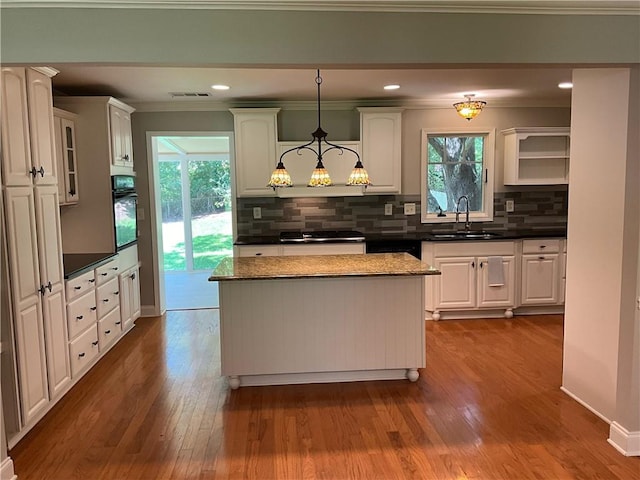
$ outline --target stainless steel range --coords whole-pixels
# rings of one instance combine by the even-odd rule
[[[305,232],[281,232],[280,237],[280,243],[307,243],[322,242],[326,243],[349,242],[364,242],[365,238],[364,234],[358,231],[344,230],[321,230],[323,231]]]

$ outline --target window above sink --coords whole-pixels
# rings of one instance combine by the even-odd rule
[[[421,147],[421,223],[449,223],[456,222],[456,210],[460,221],[465,222],[468,213],[469,222],[488,221],[493,220],[493,214],[495,134],[495,129],[433,130],[423,128]]]

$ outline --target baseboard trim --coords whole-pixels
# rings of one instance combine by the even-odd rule
[[[612,424],[612,421],[587,403],[578,397],[563,386],[561,386],[560,389],[574,400],[579,403],[608,424]]]
[[[14,468],[12,460],[10,457],[5,458],[0,466],[0,480],[17,480],[17,477],[14,472]]]
[[[610,435],[607,441],[617,450],[625,456],[640,456],[640,431],[631,432],[627,430],[615,421],[610,424]]]

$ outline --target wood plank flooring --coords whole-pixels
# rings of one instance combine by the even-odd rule
[[[561,380],[562,316],[534,316],[503,319],[427,322],[427,366],[417,383],[390,381],[243,388],[232,392],[220,374],[219,327],[217,310],[170,311],[166,317],[138,319],[136,327],[10,452],[19,480],[328,479],[542,480],[563,479],[631,480],[640,478],[640,458],[625,458],[607,444],[608,425],[559,390]]]

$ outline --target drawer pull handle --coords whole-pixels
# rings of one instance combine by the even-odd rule
[[[119,293],[119,291],[117,291],[113,292],[114,295],[118,295]]]
[[[87,281],[89,281],[89,283],[94,283],[95,281],[95,279],[91,279]]]
[[[117,271],[118,269],[118,267],[112,267],[112,270]]]
[[[479,266],[481,267],[479,268],[483,268],[483,264],[485,263],[481,262],[480,262]]]
[[[107,335],[111,333],[111,330],[106,330],[105,333],[105,335]]]
[[[79,353],[78,356],[79,358],[83,358],[85,355],[85,353],[83,352]]]
[[[120,325],[121,323],[121,321],[119,321],[115,322],[116,325]]]
[[[89,308],[91,309],[89,310],[93,311],[97,310],[97,307],[95,306],[93,306]]]
[[[79,290],[83,287],[79,286],[76,286],[75,285],[74,290]]]
[[[263,253],[257,253],[254,255],[259,256],[263,255],[261,254]]]
[[[96,339],[96,341],[92,342],[92,346],[98,346],[98,342],[99,343]]]
[[[471,265],[473,269],[474,267],[475,269],[475,261],[472,261]]]
[[[540,249],[542,249],[546,248],[546,245],[540,245]]]
[[[78,320],[82,320],[84,318],[83,315],[80,315],[75,318]]]
[[[545,257],[543,256],[539,256],[538,259],[541,260],[545,260]]]
[[[136,274],[134,273],[133,272],[130,276],[130,277],[133,281],[136,277]]]
[[[103,272],[105,273],[101,273],[101,276],[107,276],[108,274],[108,272]]]
[[[101,300],[105,303],[109,302],[109,299],[107,298],[105,299]]]

